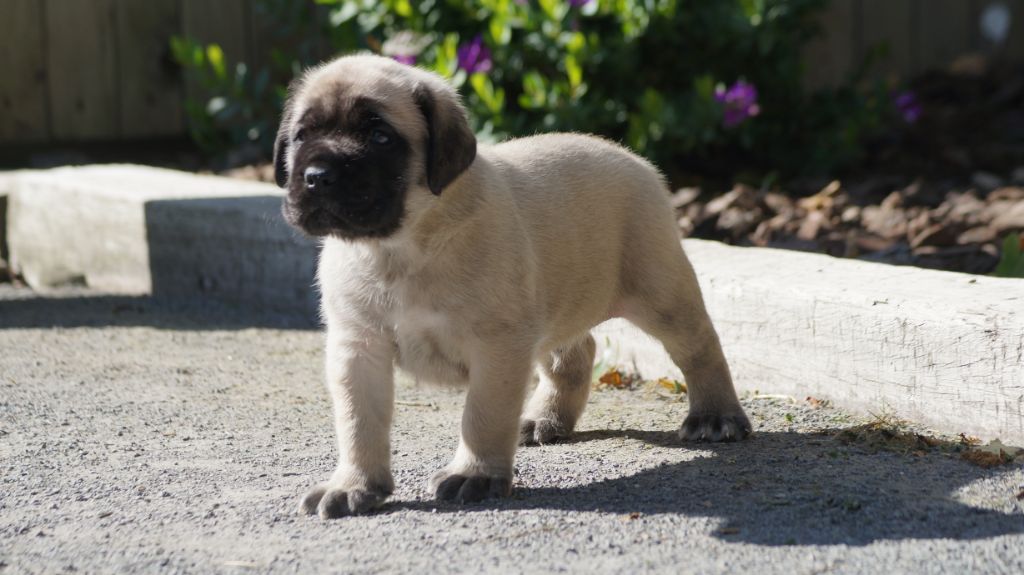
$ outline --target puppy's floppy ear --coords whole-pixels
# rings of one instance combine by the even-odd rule
[[[476,155],[476,138],[469,126],[465,112],[453,90],[446,86],[439,88],[422,83],[414,90],[414,98],[426,121],[427,130],[426,157],[427,183],[431,192],[437,195],[471,165]]]
[[[280,122],[273,149],[273,157],[275,181],[280,188],[286,188],[289,176],[287,170],[287,159],[292,119],[292,98],[289,98],[284,106]]]

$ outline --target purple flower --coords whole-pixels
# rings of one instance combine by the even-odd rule
[[[908,90],[896,94],[893,99],[894,104],[906,123],[911,124],[916,122],[922,114],[922,108],[913,92]]]
[[[477,35],[472,41],[459,47],[457,51],[458,66],[470,73],[487,73],[492,67],[491,51],[483,42],[481,35]]]
[[[416,55],[393,55],[392,58],[396,61],[400,63],[412,66],[416,64]]]
[[[735,127],[747,119],[758,115],[761,110],[757,102],[758,95],[755,86],[744,81],[740,80],[727,89],[721,86],[716,89],[714,96],[715,100],[724,105],[723,116],[723,125],[727,128]]]
[[[569,0],[569,3],[571,7],[575,7],[576,8],[581,7],[591,2],[593,0]]]

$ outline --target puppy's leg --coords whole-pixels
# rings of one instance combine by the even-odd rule
[[[518,437],[518,423],[532,367],[532,359],[529,353],[513,353],[499,347],[473,363],[470,368],[470,383],[462,419],[460,442],[453,460],[429,480],[428,487],[438,499],[462,502],[473,502],[492,497],[503,497],[510,494],[513,474],[513,463]]]
[[[544,444],[569,436],[583,411],[589,394],[596,347],[593,337],[588,334],[584,338],[556,350],[542,362],[540,381],[527,406],[520,424],[520,444]]]
[[[327,340],[327,386],[332,397],[339,452],[338,466],[330,479],[312,488],[300,503],[300,513],[317,514],[324,519],[368,512],[380,505],[393,490],[393,481],[390,469],[389,433],[393,408],[393,383],[392,346],[376,333],[346,333],[329,328]]]
[[[655,274],[648,274],[644,296],[630,300],[626,317],[643,330],[661,341],[675,364],[681,369],[687,382],[690,410],[680,430],[680,436],[686,440],[731,441],[742,439],[752,431],[751,425],[738,400],[727,363],[717,335],[704,306],[699,286],[689,263],[679,250],[679,258],[673,258],[677,265],[665,265]]]

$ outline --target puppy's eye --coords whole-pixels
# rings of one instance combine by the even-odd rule
[[[392,140],[390,135],[380,129],[373,129],[370,134],[370,141],[374,144],[380,146],[385,146],[391,143]]]
[[[297,142],[301,142],[304,140],[305,136],[305,130],[303,129],[299,129],[296,133],[294,137],[294,141]]]

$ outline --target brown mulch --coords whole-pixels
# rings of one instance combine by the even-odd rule
[[[889,193],[879,194],[878,189],[885,189],[887,181],[877,179],[849,184],[833,180],[814,194],[804,197],[792,197],[781,192],[738,185],[725,194],[703,201],[701,191],[695,188],[681,188],[671,197],[682,233],[687,236],[719,240],[730,244],[804,250],[844,257],[979,274],[990,273],[999,261],[1001,240],[1009,233],[1024,230],[1024,186],[1002,185],[985,193],[976,186],[963,190],[951,189],[941,194],[936,186],[917,181],[904,186],[893,186]]]

